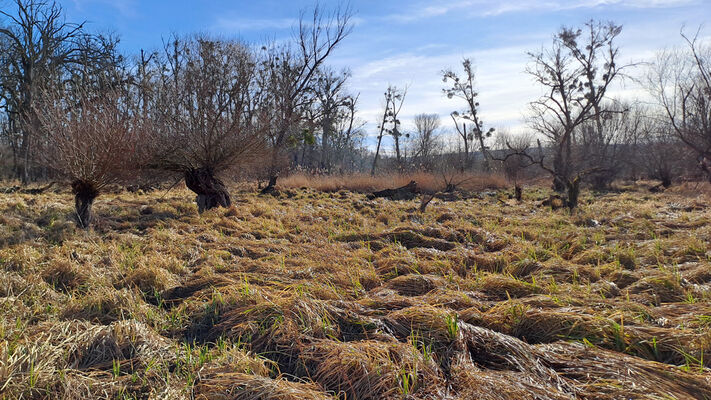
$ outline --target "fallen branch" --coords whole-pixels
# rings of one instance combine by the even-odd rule
[[[369,199],[380,198],[387,198],[391,200],[410,200],[414,199],[419,192],[416,181],[410,181],[407,185],[397,188],[391,189],[387,189],[379,191],[374,192],[368,196]]]
[[[431,202],[435,195],[436,194],[432,194],[428,195],[424,194],[423,195],[421,199],[421,202],[419,210],[422,213],[424,213],[428,204]]]
[[[56,183],[54,181],[43,187],[37,188],[31,188],[23,189],[19,186],[15,186],[3,189],[1,191],[6,194],[16,193],[14,192],[25,194],[30,194],[34,195],[43,193],[52,187]]]

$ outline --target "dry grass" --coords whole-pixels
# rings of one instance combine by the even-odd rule
[[[29,195],[17,193],[0,196],[0,399],[418,399],[453,398],[502,399],[711,399],[711,210],[707,196],[682,188],[655,195],[643,190],[581,197],[582,207],[572,214],[536,206],[549,191],[530,187],[522,204],[506,202],[507,192],[470,193],[459,199],[434,198],[425,212],[419,211],[419,201],[368,200],[363,193],[416,180],[427,190],[440,190],[438,176],[319,178],[292,176],[279,182],[289,188],[274,196],[259,196],[252,190],[234,191],[234,207],[197,214],[190,191],[108,194],[96,201],[97,224],[91,231],[76,230],[71,221],[72,196],[66,192]],[[467,182],[470,190],[501,186],[493,176]]]

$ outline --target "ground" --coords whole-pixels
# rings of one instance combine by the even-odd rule
[[[234,206],[199,214],[188,190],[104,194],[96,200],[97,223],[90,231],[78,230],[72,222],[73,200],[69,192],[37,194],[0,194],[0,398],[245,399],[380,399],[384,398],[559,399],[711,399],[711,210],[708,196],[692,192],[651,194],[641,189],[583,196],[580,209],[574,213],[537,206],[549,194],[543,189],[528,189],[522,204],[509,199],[504,191],[479,192],[461,199],[435,199],[420,213],[420,201],[368,200],[364,194],[342,191],[327,193],[309,189],[285,189],[275,196],[259,196],[254,189],[232,188]]]

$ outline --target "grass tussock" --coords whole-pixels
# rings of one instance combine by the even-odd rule
[[[318,341],[306,349],[301,356],[304,363],[309,366],[313,379],[328,391],[338,394],[344,398],[371,399],[394,398],[415,394],[426,385],[435,385],[439,379],[437,368],[431,359],[426,359],[420,351],[409,344],[369,340],[335,344],[328,341]]]
[[[327,400],[333,398],[321,390],[317,385],[293,382],[283,379],[272,379],[268,377],[226,370],[215,370],[206,372],[195,387],[195,398],[201,400],[305,400]]]

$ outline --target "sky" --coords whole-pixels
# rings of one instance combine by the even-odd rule
[[[693,33],[704,23],[708,25],[702,31],[706,38],[711,36],[711,0],[521,0],[517,1],[455,0],[446,1],[402,0],[351,0],[350,5],[354,12],[352,32],[335,52],[328,63],[335,68],[349,68],[352,74],[349,86],[351,92],[360,94],[359,117],[367,122],[368,143],[372,144],[382,106],[383,93],[389,84],[409,88],[401,116],[406,129],[413,129],[411,118],[418,113],[438,113],[442,119],[444,133],[452,129],[449,113],[464,107],[458,99],[447,99],[442,92],[441,70],[448,68],[460,71],[462,58],[472,58],[475,64],[481,116],[486,126],[516,133],[526,131],[525,119],[529,103],[540,95],[540,90],[525,71],[530,59],[526,54],[550,46],[554,33],[563,26],[576,27],[591,19],[616,22],[624,27],[618,41],[623,62],[639,63],[650,60],[658,49],[683,45],[680,28]],[[121,38],[121,48],[127,54],[135,54],[141,49],[151,50],[159,48],[163,39],[173,33],[184,34],[199,32],[238,38],[257,44],[272,40],[286,40],[291,37],[300,12],[314,7],[314,0],[60,0],[69,21],[87,21],[88,30],[117,33]],[[613,95],[622,98],[645,98],[645,92],[631,79],[615,87]],[[338,6],[338,1],[321,0],[320,5],[328,9]],[[9,7],[9,0],[0,0],[0,7]],[[638,67],[631,73],[641,75],[644,68]]]

